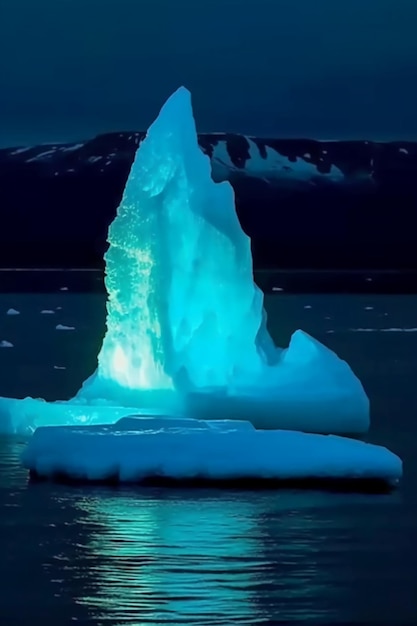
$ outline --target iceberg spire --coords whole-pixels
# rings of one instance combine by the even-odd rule
[[[107,329],[99,356],[97,373],[82,390],[95,395],[94,387],[99,384],[101,397],[120,395],[120,389],[134,391],[171,388],[174,380],[177,387],[229,387],[238,376],[259,373],[262,358],[257,339],[263,324],[263,295],[254,284],[250,240],[241,229],[235,209],[233,189],[228,182],[216,183],[212,181],[210,160],[199,148],[189,91],[182,87],[168,99],[137,151],[117,214],[109,229],[109,248],[106,254]]]
[[[199,147],[189,91],[181,87],[168,99],[137,151],[116,217],[109,230],[109,248],[106,255],[107,327],[95,374],[84,383],[75,400],[84,403],[141,408],[176,408],[193,417],[247,419],[260,428],[292,428],[322,432],[363,432],[369,427],[369,402],[361,384],[348,365],[330,350],[302,331],[295,332],[287,349],[276,348],[267,330],[262,293],[254,283],[250,240],[241,228],[236,212],[233,189],[228,182],[216,183],[212,180],[210,160]]]
[[[189,92],[181,87],[166,102],[136,153],[116,217],[109,229],[109,248],[106,254],[107,328],[98,359],[97,370],[83,385],[75,398],[65,402],[47,403],[29,398],[24,400],[0,399],[0,419],[10,424],[14,432],[46,424],[111,423],[123,416],[145,411],[175,413],[196,418],[248,420],[258,429],[287,429],[326,433],[362,433],[369,428],[369,402],[361,384],[346,362],[318,341],[301,331],[295,331],[287,349],[276,348],[267,330],[262,292],[254,284],[250,240],[242,230],[235,209],[233,189],[228,182],[213,183],[209,158],[199,148]]]

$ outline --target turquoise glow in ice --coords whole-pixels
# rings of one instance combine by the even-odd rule
[[[87,386],[99,387],[101,398],[118,389],[139,390],[170,388],[174,384],[182,389],[209,387],[228,387],[238,380],[258,375],[265,359],[259,343],[272,343],[263,326],[263,295],[254,283],[250,240],[241,229],[235,210],[233,189],[228,182],[213,183],[210,161],[199,148],[189,92],[181,87],[165,104],[137,152],[116,217],[109,230],[109,249],[105,257],[108,298],[107,330],[98,359],[98,368],[94,379]]]
[[[361,384],[348,365],[321,343],[302,331],[295,331],[287,349],[276,348],[267,331],[262,292],[254,285],[250,241],[241,228],[236,214],[233,189],[229,183],[213,183],[209,158],[199,148],[189,92],[182,87],[169,98],[138,149],[116,217],[109,230],[109,248],[106,255],[107,329],[98,358],[97,370],[83,385],[76,397],[68,401],[51,403],[29,398],[22,400],[0,398],[0,431],[27,432],[41,425],[113,423],[122,416],[142,412],[186,415],[194,418],[247,420],[260,429],[286,429],[325,433],[363,433],[369,428],[369,402]]]

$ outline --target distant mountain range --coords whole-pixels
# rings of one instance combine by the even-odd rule
[[[385,269],[417,269],[417,143],[407,142],[331,141],[266,139],[233,134],[200,134],[200,148],[211,158],[213,177],[216,181],[229,180],[235,189],[237,211],[243,228],[251,236],[256,268]],[[101,267],[108,226],[115,215],[136,149],[145,134],[140,132],[103,134],[83,143],[16,147],[0,150],[0,267]]]

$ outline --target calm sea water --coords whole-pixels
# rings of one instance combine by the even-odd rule
[[[111,626],[154,624],[274,624],[302,622],[320,624],[417,624],[417,460],[417,296],[290,296],[283,294],[267,298],[271,330],[278,343],[285,344],[291,332],[300,326],[346,358],[364,383],[372,404],[371,441],[388,446],[405,460],[405,475],[400,489],[390,495],[370,495],[293,491],[270,492],[193,490],[74,488],[44,484],[28,485],[26,472],[19,466],[19,456],[26,442],[20,438],[0,439],[0,623],[24,625],[105,624]],[[69,397],[94,367],[95,357],[104,329],[104,297],[99,294],[77,294],[66,291],[50,294],[4,294],[0,296],[0,340],[12,343],[13,347],[0,349],[0,394],[22,397],[28,394],[52,399]],[[75,329],[56,330],[58,323]],[[11,307],[21,314],[5,315]]]

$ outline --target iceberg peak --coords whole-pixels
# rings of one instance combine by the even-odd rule
[[[15,430],[17,421],[26,428],[53,423],[107,423],[140,410],[174,412],[193,418],[248,420],[257,428],[301,430],[324,433],[361,433],[369,428],[369,401],[360,382],[347,364],[328,348],[302,331],[295,332],[286,350],[276,347],[268,331],[263,294],[254,282],[250,239],[241,228],[236,211],[233,187],[227,182],[215,183],[212,178],[210,160],[199,147],[189,90],[181,86],[166,102],[137,150],[117,213],[108,233],[109,248],[105,256],[107,300],[107,328],[99,354],[96,372],[85,382],[76,397],[66,403],[46,404],[30,399],[22,401],[0,401],[0,411],[8,412]]]
[[[100,395],[120,395],[120,389],[137,390],[168,388],[174,384],[183,391],[190,388],[228,387],[241,377],[247,378],[260,373],[263,352],[257,348],[265,332],[262,294],[254,283],[250,240],[241,229],[235,209],[233,189],[228,182],[216,183],[212,181],[210,160],[199,148],[189,91],[182,86],[165,103],[137,152],[116,217],[109,230],[109,248],[105,257],[108,298],[107,330],[99,356],[97,373],[84,388],[90,397],[94,386],[99,383]]]

